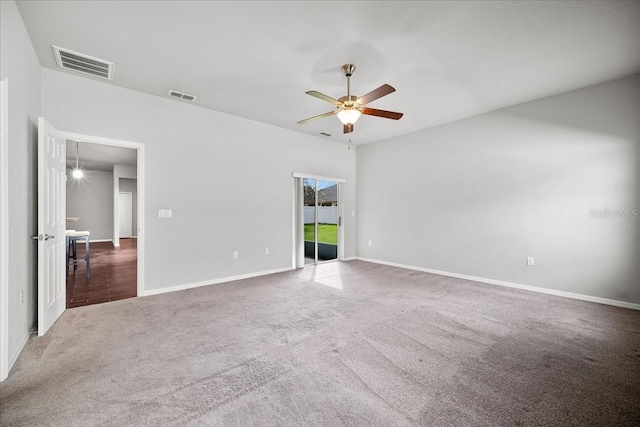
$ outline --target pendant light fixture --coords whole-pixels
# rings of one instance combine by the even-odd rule
[[[80,142],[76,141],[76,165],[74,169],[72,171],[72,177],[75,179],[82,179],[83,175],[83,171],[79,167],[79,143]]]

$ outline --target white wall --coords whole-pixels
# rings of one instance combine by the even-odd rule
[[[132,193],[132,235],[133,237],[137,236],[137,202],[138,204],[137,195],[137,180],[135,179],[119,178],[119,192],[128,192]]]
[[[467,275],[635,303],[640,302],[640,219],[590,219],[590,209],[640,209],[640,75],[527,103],[358,148],[357,170],[359,219],[357,255],[362,257]],[[535,267],[526,266],[526,256],[535,256]]]
[[[344,212],[355,210],[355,149],[348,150],[347,146],[237,117],[204,109],[178,101],[132,91],[101,82],[44,69],[42,73],[42,114],[59,130],[144,143],[146,152],[145,201],[146,252],[145,273],[146,288],[151,290],[177,285],[289,267],[292,263],[293,172],[347,179],[344,189]],[[345,214],[345,257],[355,257],[355,234],[354,217]],[[173,219],[158,219],[158,209],[173,209]],[[254,213],[257,207],[264,213],[256,220]],[[231,253],[239,251],[239,258],[234,260]],[[265,255],[265,247],[270,247],[270,255]]]
[[[79,180],[73,178],[69,175],[66,186],[67,190],[67,200],[66,211],[67,217],[79,217],[78,222],[70,222],[66,224],[66,229],[87,230],[91,232],[90,240],[112,240],[113,232],[113,172],[85,170],[83,178]]]
[[[41,82],[40,77],[41,69],[29,37],[14,1],[1,1],[0,6],[0,70],[2,77],[8,79],[8,134],[9,230],[9,290],[8,294],[9,320],[8,350],[10,366],[21,350],[36,319],[37,307],[36,269],[37,261],[37,243],[30,237],[37,234],[36,214],[37,204],[37,121],[40,111]],[[20,304],[19,293],[24,291],[24,303]]]

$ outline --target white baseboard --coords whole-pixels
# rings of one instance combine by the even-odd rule
[[[353,257],[344,258],[340,261],[346,262],[355,260],[357,259],[355,256]]]
[[[172,286],[158,289],[146,290],[140,296],[148,296],[171,292],[179,291],[204,286],[217,284],[240,280],[261,276],[290,271],[292,271],[293,267],[288,267],[277,269],[264,271],[215,279],[203,281]]]
[[[89,242],[92,243],[110,242],[112,242],[112,239],[90,239]]]
[[[28,340],[30,336],[30,333],[27,333],[21,342],[14,351],[9,357],[8,362],[7,377],[12,368],[22,351]],[[1,379],[0,380],[1,381],[5,381],[6,377]]]
[[[520,284],[492,279],[466,275],[437,270],[414,266],[390,262],[361,257],[356,257],[358,260],[385,265],[412,270],[473,281],[524,290],[551,295],[597,303],[636,310],[640,310],[640,304],[633,303],[581,294],[574,293]]]

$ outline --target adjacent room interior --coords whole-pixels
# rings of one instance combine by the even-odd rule
[[[452,426],[539,425],[640,426],[640,1],[408,2],[346,1],[337,2],[0,1],[0,425],[276,426],[280,425]]]
[[[68,171],[66,185],[66,234],[75,252],[67,247],[66,308],[70,308],[130,298],[137,296],[137,232],[138,228],[137,153],[135,149],[111,146],[83,141],[66,140],[66,165]],[[83,241],[73,243],[73,236],[81,236],[84,240],[84,233],[89,242],[89,255]]]

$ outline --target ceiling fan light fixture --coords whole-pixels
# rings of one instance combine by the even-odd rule
[[[358,120],[361,115],[360,111],[352,107],[353,108],[346,108],[340,111],[337,115],[339,119],[344,125],[353,124]]]
[[[75,179],[81,179],[83,176],[83,170],[81,169],[73,169],[72,172],[72,177]]]

